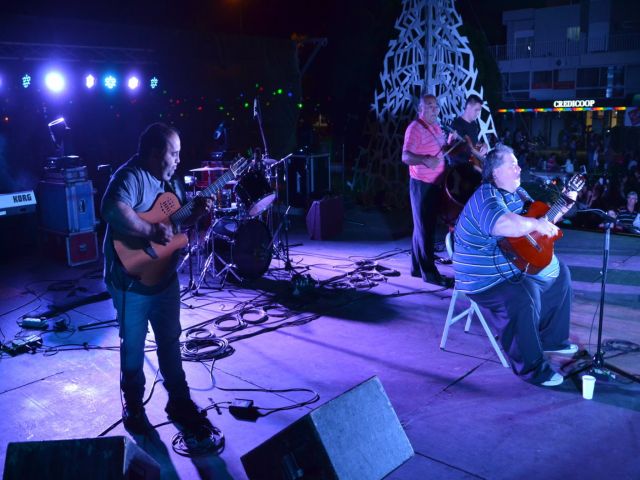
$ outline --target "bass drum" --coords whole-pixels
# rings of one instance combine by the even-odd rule
[[[441,209],[443,221],[450,226],[453,226],[462,210],[469,199],[482,182],[482,175],[474,165],[470,163],[463,163],[448,168],[444,183],[442,209]]]
[[[257,219],[240,220],[228,217],[222,217],[213,225],[213,248],[216,254],[216,270],[220,271],[224,266],[217,257],[219,256],[225,263],[235,265],[231,267],[244,279],[255,279],[261,277],[268,269],[272,260],[271,241],[271,236],[267,227],[263,222]]]

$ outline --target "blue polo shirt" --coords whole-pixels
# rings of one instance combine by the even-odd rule
[[[523,197],[527,200],[532,200],[525,190],[520,187],[513,193],[506,192],[489,183],[484,183],[474,193],[465,206],[459,217],[455,228],[453,264],[455,275],[456,288],[465,293],[479,293],[504,281],[513,279],[521,275],[521,271],[506,258],[497,244],[504,237],[493,237],[491,232],[498,219],[506,213],[511,212],[519,214],[523,211],[524,205]],[[556,278],[560,272],[557,258],[553,255],[551,263],[535,276],[543,278],[549,277]]]

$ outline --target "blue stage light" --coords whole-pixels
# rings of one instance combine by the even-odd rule
[[[31,77],[30,75],[26,73],[22,78],[22,85],[25,89],[29,87],[31,83]]]
[[[150,81],[150,87],[151,89],[155,89],[158,85],[159,81],[157,77],[154,76]]]
[[[96,79],[92,74],[88,74],[85,78],[85,83],[86,87],[90,89],[93,88],[96,84]]]
[[[117,84],[117,79],[112,75],[107,75],[104,80],[104,84],[107,89],[111,90],[115,88]]]

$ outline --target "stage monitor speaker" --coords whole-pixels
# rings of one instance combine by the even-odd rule
[[[383,478],[413,455],[413,449],[378,378],[372,377],[301,418],[241,458],[245,471],[250,479],[284,479],[289,480],[308,479],[374,480]]]
[[[344,217],[344,213],[342,197],[338,196],[327,196],[321,200],[313,202],[307,214],[306,219],[307,230],[311,239],[316,240],[324,240],[333,237],[342,233]]]
[[[88,480],[147,480],[160,478],[160,468],[157,462],[128,438],[121,436],[110,437],[9,443],[7,450],[4,471],[4,480],[25,480],[29,479],[48,480]]]

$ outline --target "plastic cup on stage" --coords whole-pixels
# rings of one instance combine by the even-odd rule
[[[594,389],[596,381],[596,377],[589,375],[584,375],[582,378],[582,390],[583,398],[589,400],[593,398]]]

